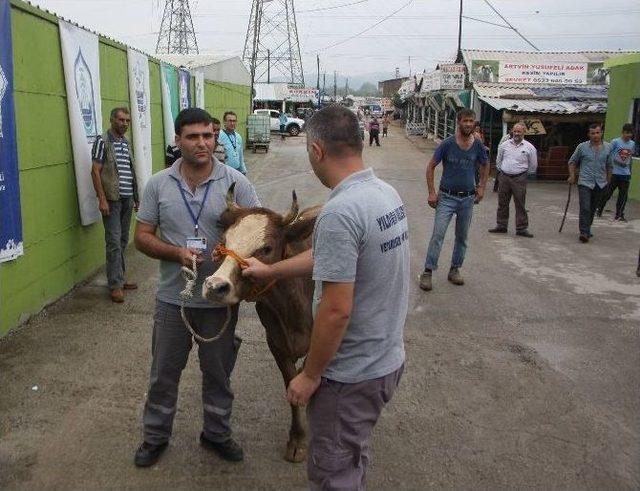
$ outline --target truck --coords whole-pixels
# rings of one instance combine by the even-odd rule
[[[297,136],[304,129],[304,120],[294,117],[287,113],[287,121],[285,131],[291,136]],[[280,128],[279,116],[280,116],[279,111],[270,109],[255,109],[253,114],[268,114],[270,119],[270,130],[273,132],[279,132]]]

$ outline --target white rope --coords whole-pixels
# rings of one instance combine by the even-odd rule
[[[203,343],[209,343],[218,340],[225,332],[230,322],[232,315],[231,306],[227,306],[227,313],[225,322],[220,331],[217,335],[211,338],[204,338],[197,334],[192,327],[187,318],[185,310],[185,303],[193,297],[193,290],[196,283],[198,274],[197,269],[196,256],[192,256],[192,269],[182,265],[181,271],[186,283],[185,288],[180,292],[181,304],[180,311],[182,319],[187,329],[196,341]]]

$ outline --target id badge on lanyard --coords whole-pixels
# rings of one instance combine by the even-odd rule
[[[206,237],[199,237],[199,220],[205,206],[211,183],[211,181],[209,181],[206,186],[202,204],[197,215],[196,216],[188,202],[180,182],[177,182],[178,187],[186,207],[192,219],[194,226],[194,235],[192,236],[186,237],[186,241],[185,246],[190,249],[194,249],[200,251],[205,251],[207,248],[207,242]]]

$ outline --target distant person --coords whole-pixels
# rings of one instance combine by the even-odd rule
[[[483,132],[480,121],[475,121],[474,126],[473,133],[475,138],[480,141],[488,153],[490,149],[486,145],[484,132]],[[477,186],[480,181],[480,167],[476,165],[475,176],[475,180]]]
[[[579,241],[586,244],[593,236],[591,229],[596,209],[602,198],[602,194],[610,179],[611,169],[610,156],[611,152],[609,143],[602,141],[602,126],[599,122],[589,125],[589,141],[583,142],[579,144],[570,158],[568,166],[569,172],[568,183],[573,184],[578,183],[579,199]],[[579,167],[579,177],[576,175]]]
[[[213,126],[213,130],[214,136],[216,140],[216,145],[214,150],[213,155],[218,161],[222,163],[226,163],[226,158],[225,147],[219,142],[221,129],[221,125],[220,121],[216,118],[212,118]]]
[[[223,145],[225,149],[226,159],[225,163],[231,167],[246,175],[247,171],[244,159],[244,144],[241,135],[236,131],[237,121],[237,116],[235,112],[231,111],[226,111],[223,116],[224,129],[220,132],[219,143]]]
[[[469,109],[461,109],[457,115],[457,127],[455,135],[448,137],[437,147],[433,156],[427,166],[426,177],[428,189],[428,205],[436,209],[433,231],[428,248],[424,271],[420,277],[419,287],[426,291],[432,290],[432,272],[437,269],[440,253],[447,229],[454,214],[456,215],[455,242],[448,280],[455,285],[464,285],[464,280],[459,271],[466,255],[468,231],[471,223],[474,203],[482,200],[489,171],[488,158],[486,149],[473,133],[475,112]],[[444,166],[438,193],[435,188],[435,168],[440,162]],[[475,181],[475,172],[478,165],[482,167],[479,185]]]
[[[488,231],[492,233],[507,233],[508,226],[510,202],[513,195],[516,213],[516,235],[529,238],[534,237],[528,230],[528,215],[525,205],[527,180],[529,174],[535,174],[538,165],[536,148],[529,142],[524,139],[526,128],[523,123],[516,123],[512,129],[512,137],[498,147],[496,166],[499,172],[499,189],[496,227]]]
[[[282,111],[281,110],[279,117],[279,124],[281,139],[285,141],[285,137],[286,127],[288,119],[286,114]]]
[[[125,281],[125,260],[124,253],[129,241],[130,224],[133,210],[138,210],[139,202],[133,155],[131,145],[125,136],[131,120],[130,113],[126,107],[116,107],[111,111],[110,120],[111,127],[102,136],[98,136],[92,147],[92,181],[98,200],[99,209],[102,215],[105,233],[106,255],[106,271],[111,300],[116,303],[124,303],[124,290],[135,290],[138,284]]]
[[[613,167],[612,172],[611,180],[603,194],[602,199],[596,212],[597,216],[601,216],[607,202],[611,197],[614,191],[618,188],[618,196],[616,204],[615,220],[626,222],[624,214],[630,184],[632,168],[632,158],[636,145],[633,139],[633,125],[628,123],[623,125],[621,137],[613,139],[611,143],[610,158]]]
[[[499,186],[499,182],[500,170],[499,170],[496,165],[496,176],[494,182],[493,189],[493,193],[498,192]],[[504,135],[503,135],[499,142],[498,147],[504,143],[512,138],[512,131],[510,130]]]
[[[165,168],[171,167],[175,161],[182,157],[181,152],[179,147],[175,143],[167,145],[165,152]]]
[[[379,137],[380,125],[376,117],[373,117],[369,124],[369,146],[372,146],[373,141],[376,141],[376,146],[380,147]]]
[[[388,136],[389,118],[388,114],[385,114],[382,120],[383,133],[383,137],[387,137]]]

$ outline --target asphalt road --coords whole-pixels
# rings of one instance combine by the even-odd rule
[[[379,175],[397,188],[408,207],[414,275],[406,331],[407,364],[401,386],[374,431],[369,489],[586,489],[631,489],[640,487],[640,279],[635,276],[640,235],[640,204],[629,203],[629,224],[614,223],[610,212],[594,224],[594,241],[585,245],[577,241],[577,194],[562,235],[557,232],[566,197],[566,184],[534,182],[528,186],[528,203],[533,239],[490,235],[485,231],[494,225],[497,197],[488,190],[486,200],[475,208],[467,259],[462,270],[467,283],[460,288],[445,281],[453,238],[448,235],[431,293],[416,288],[433,222],[433,211],[426,206],[424,166],[433,149],[420,138],[406,139],[399,127],[393,127],[380,148],[365,148],[365,159]],[[182,378],[178,412],[170,447],[156,467],[142,470],[133,467],[133,454],[141,438],[141,420],[150,363],[151,320],[158,264],[132,249],[127,252],[132,278],[141,285],[121,306],[109,302],[103,272],[0,341],[0,489],[305,489],[305,467],[282,459],[290,419],[282,382],[251,303],[242,307],[238,330],[244,340],[233,377],[235,435],[246,451],[243,464],[227,464],[201,448],[197,442],[201,426],[200,377],[195,350]],[[274,141],[268,154],[248,154],[250,175],[265,206],[285,212],[295,187],[302,206],[322,203],[328,193],[309,170],[302,137]]]

